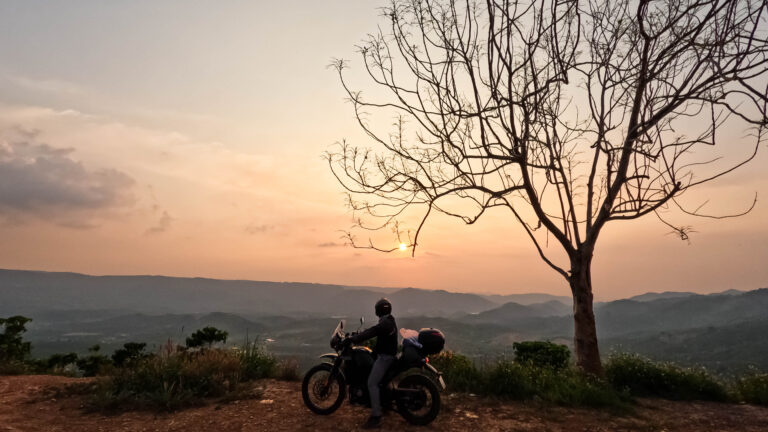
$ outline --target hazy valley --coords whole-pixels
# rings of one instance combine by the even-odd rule
[[[394,302],[399,326],[411,328],[430,326],[442,329],[447,335],[449,349],[460,351],[481,361],[509,353],[513,342],[524,340],[549,340],[570,345],[573,332],[570,299],[545,294],[499,295],[482,295],[404,288],[348,287],[332,285],[139,276],[89,276],[80,274],[0,270],[0,316],[21,314],[32,318],[26,338],[33,343],[33,355],[41,356],[70,351],[82,353],[97,342],[106,350],[112,350],[129,341],[141,341],[157,346],[170,339],[180,342],[195,329],[210,325],[229,331],[229,343],[239,344],[247,338],[264,340],[277,355],[297,357],[302,365],[311,364],[315,356],[328,350],[328,334],[339,319],[346,318],[348,326],[356,328],[358,319],[362,314],[369,325],[373,319],[371,305],[384,294]],[[732,291],[710,295],[687,293],[650,293],[632,298],[596,304],[596,317],[604,355],[614,350],[637,352],[658,360],[670,360],[685,364],[701,364],[721,373],[742,370],[751,365],[768,369],[768,341],[763,337],[768,330],[768,288],[748,292]]]

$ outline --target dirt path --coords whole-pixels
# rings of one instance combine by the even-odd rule
[[[325,417],[312,414],[302,405],[298,383],[266,381],[255,384],[266,387],[262,400],[240,401],[185,410],[171,414],[157,414],[145,412],[130,412],[112,416],[85,413],[81,410],[82,399],[75,397],[57,400],[45,389],[79,381],[75,379],[52,376],[20,376],[16,377],[0,377],[0,432],[68,431],[302,431],[354,431],[364,421],[367,414],[365,409],[345,405],[335,414]],[[597,410],[538,406],[532,403],[500,402],[464,395],[446,395],[444,409],[439,418],[429,427],[411,427],[394,413],[385,418],[383,431],[569,431],[649,431],[684,432],[701,431],[768,432],[768,408],[751,406],[697,402],[675,402],[656,400],[641,400],[635,414],[620,416]]]

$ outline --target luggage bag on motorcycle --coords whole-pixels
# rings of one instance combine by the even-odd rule
[[[443,350],[445,343],[445,336],[440,330],[432,328],[425,328],[420,330],[418,337],[418,341],[422,346],[421,352],[425,355],[433,355],[437,354]]]

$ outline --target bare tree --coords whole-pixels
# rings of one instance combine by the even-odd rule
[[[768,65],[766,17],[768,2],[756,0],[486,0],[394,0],[384,11],[389,27],[369,36],[359,49],[368,76],[374,83],[376,100],[366,98],[348,85],[346,61],[333,62],[362,127],[379,150],[351,146],[344,141],[326,155],[333,172],[348,191],[359,227],[369,229],[391,228],[400,236],[402,214],[411,207],[423,212],[406,244],[415,252],[420,231],[431,214],[439,211],[471,224],[492,207],[510,210],[510,220],[523,226],[543,261],[567,281],[572,291],[575,326],[574,346],[579,367],[588,372],[602,374],[593,309],[591,263],[600,232],[607,222],[634,219],[672,209],[699,216],[723,217],[688,208],[678,199],[684,192],[733,171],[753,159],[765,139]],[[718,143],[723,127],[745,130],[749,148],[737,161],[732,158],[746,141]],[[383,132],[371,120],[373,112],[396,121]],[[691,230],[663,220],[685,239]],[[361,246],[350,233],[352,245],[388,250],[370,243]],[[556,246],[560,261],[546,243],[551,239]],[[728,157],[713,156],[725,144]]]

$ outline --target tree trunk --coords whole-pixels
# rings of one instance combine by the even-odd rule
[[[578,366],[584,371],[601,377],[603,372],[599,352],[593,308],[593,300],[591,276],[592,247],[581,247],[571,258],[571,274],[569,283],[572,291],[574,319],[574,347]]]

